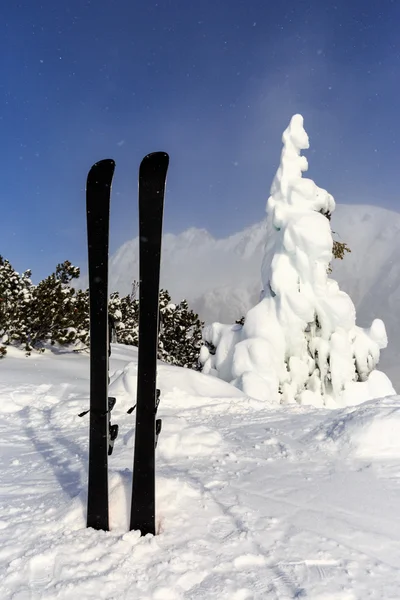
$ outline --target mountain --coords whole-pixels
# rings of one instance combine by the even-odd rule
[[[200,303],[205,294],[221,289],[231,288],[247,295],[249,288],[259,289],[260,283],[260,267],[265,237],[265,223],[260,223],[224,239],[215,239],[206,230],[192,228],[178,235],[166,234],[163,239],[161,279],[161,286],[167,288],[176,300],[184,298]],[[138,238],[127,242],[110,258],[110,289],[116,289],[125,294],[130,291],[132,279],[138,279]],[[210,308],[208,315],[201,314],[207,320],[215,320],[217,314],[229,320],[231,311],[228,304],[226,300],[219,314],[217,307]],[[242,306],[247,306],[246,301]]]
[[[161,285],[169,290],[175,300],[187,298],[192,306],[206,322],[218,321],[233,322],[247,311],[257,301],[261,287],[260,272],[265,240],[265,221],[223,239],[215,239],[206,230],[192,228],[178,235],[166,234],[163,240],[163,253]],[[400,301],[400,214],[378,207],[362,205],[338,205],[332,219],[332,229],[337,232],[336,239],[345,241],[351,249],[351,253],[346,255],[343,261],[334,260],[332,277],[338,281],[341,288],[350,295],[357,309],[357,324],[367,327],[375,317],[383,318],[389,337],[389,348],[382,353],[381,367],[391,378],[396,388],[400,389],[400,371],[397,367],[400,357],[400,320],[397,315]],[[138,238],[124,244],[112,257],[110,263],[110,289],[126,294],[130,292],[132,280],[138,279]]]
[[[340,239],[348,243],[352,251],[341,261],[334,261],[332,277],[338,281],[342,289],[350,295],[357,309],[357,323],[362,326],[368,326],[374,317],[382,318],[385,323],[389,341],[388,348],[382,352],[380,368],[388,374],[396,389],[400,389],[400,320],[399,316],[400,296],[400,214],[381,208],[369,206],[342,206],[338,208],[337,213],[332,219],[332,229],[340,233]]]

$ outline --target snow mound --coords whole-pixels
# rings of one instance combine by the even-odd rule
[[[361,459],[400,459],[400,396],[392,396],[367,402],[355,408],[349,408],[338,410],[315,429],[308,434],[305,439],[313,445],[317,444],[318,448]]]
[[[224,381],[219,381],[209,377],[200,372],[185,368],[167,365],[159,360],[158,365],[158,379],[157,384],[160,389],[163,402],[171,397],[182,401],[182,407],[186,407],[194,403],[197,407],[201,402],[201,398],[209,399],[211,393],[215,396],[227,400],[248,400],[245,394],[235,387]],[[116,411],[123,411],[135,404],[137,391],[137,362],[132,362],[132,357],[137,361],[137,347],[124,347],[119,344],[115,344],[117,358],[129,360],[123,369],[117,369],[111,377],[110,388],[110,395],[117,397],[118,401]],[[176,386],[177,377],[179,377],[179,386]]]
[[[192,427],[188,426],[184,427],[179,422],[179,428],[167,425],[164,429],[164,435],[160,444],[160,453],[168,460],[184,457],[202,457],[213,454],[216,452],[220,453],[223,446],[223,441],[221,436],[217,431],[213,431],[204,426],[198,426]]]

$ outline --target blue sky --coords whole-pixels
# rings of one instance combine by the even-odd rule
[[[67,0],[63,2],[22,0],[5,4],[0,22],[1,78],[1,103],[0,108],[2,184],[2,229],[0,254],[8,258],[19,271],[31,267],[35,281],[54,271],[56,263],[67,259],[86,269],[85,179],[88,170],[94,161],[111,156],[117,163],[112,196],[111,251],[137,235],[137,172],[141,157],[153,150],[166,150],[171,156],[165,212],[165,230],[176,233],[190,226],[203,227],[219,237],[262,219],[271,181],[279,161],[281,135],[292,114],[302,112],[312,145],[308,154],[311,176],[340,202],[371,203],[399,211],[398,175],[400,152],[398,101],[400,89],[400,2],[385,0],[279,0],[164,0],[143,2],[130,0]]]

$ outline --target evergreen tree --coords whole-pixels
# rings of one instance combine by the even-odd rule
[[[79,277],[80,270],[67,261],[57,265],[55,272],[35,286],[30,282],[30,270],[20,275],[14,270],[8,261],[0,257],[0,343],[7,345],[11,343],[23,344],[29,354],[33,349],[43,351],[45,344],[75,345],[80,344],[89,345],[89,290],[75,290],[70,283]],[[197,314],[190,310],[186,299],[177,305],[172,303],[169,293],[165,290],[160,290],[160,327],[158,355],[160,359],[172,364],[192,368],[198,368],[198,358],[202,337],[202,323]],[[139,285],[134,282],[131,294],[121,298],[118,292],[112,293],[109,300],[109,314],[115,336],[110,340],[118,343],[137,346],[139,334],[139,302],[135,295]],[[5,346],[0,345],[0,358],[6,353]]]
[[[79,268],[72,265],[68,260],[58,265],[55,272],[35,286],[32,299],[29,305],[28,313],[29,329],[27,344],[27,349],[40,348],[44,342],[49,342],[53,345],[56,343],[64,345],[80,342],[87,345],[89,337],[88,292],[80,290],[76,291],[70,284],[72,280],[78,278],[80,273]]]
[[[32,291],[33,287],[30,279],[31,273],[29,270],[21,274],[15,271],[9,261],[0,256],[0,352],[0,356],[4,356],[6,352],[5,346],[1,344],[7,345],[13,342],[25,343],[27,339],[28,324],[27,319],[27,315],[28,307],[32,299]]]
[[[173,364],[184,367],[198,369],[198,359],[202,342],[202,330],[204,323],[200,321],[199,316],[190,309],[186,300],[182,300],[178,305],[173,304],[169,293],[165,290],[160,290],[160,324],[159,347],[158,355],[161,360]]]
[[[118,343],[137,346],[138,344],[138,327],[139,305],[138,301],[131,295],[133,294],[120,298],[118,291],[111,294],[109,304],[109,313],[114,326],[116,341]]]
[[[202,330],[203,324],[196,313],[189,309],[188,302],[184,300],[177,305],[173,304],[169,293],[165,290],[160,290],[159,304],[160,308],[159,318],[160,322],[158,353],[159,359],[171,364],[191,368],[198,368],[198,358],[202,341]],[[117,343],[138,346],[139,338],[139,301],[135,298],[137,286],[134,282],[132,294],[120,298],[118,291],[110,295],[109,312],[113,321]]]

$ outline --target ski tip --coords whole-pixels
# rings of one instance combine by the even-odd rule
[[[115,161],[112,159],[106,158],[108,159],[103,159],[94,163],[89,171],[89,174],[96,171],[97,172],[106,172],[111,171],[113,172],[115,168]]]
[[[93,165],[89,171],[87,179],[87,183],[107,183],[110,185],[114,173],[115,167],[115,161],[112,159],[103,159],[93,164]]]
[[[158,151],[147,154],[143,159],[144,160],[152,160],[156,158],[164,158],[169,159],[169,156],[167,152],[161,151]]]
[[[165,179],[167,174],[169,163],[169,155],[165,152],[154,152],[145,156],[140,163],[139,174],[139,182],[146,186],[155,185],[157,189],[162,185],[165,185]]]
[[[115,161],[112,159],[108,158],[95,162],[92,167],[93,168],[103,168],[108,166],[111,167],[115,167]]]
[[[167,167],[169,163],[169,157],[168,153],[161,151],[156,151],[158,152],[153,152],[148,154],[143,158],[141,162],[141,166],[143,166],[150,163],[156,165],[164,165]]]

